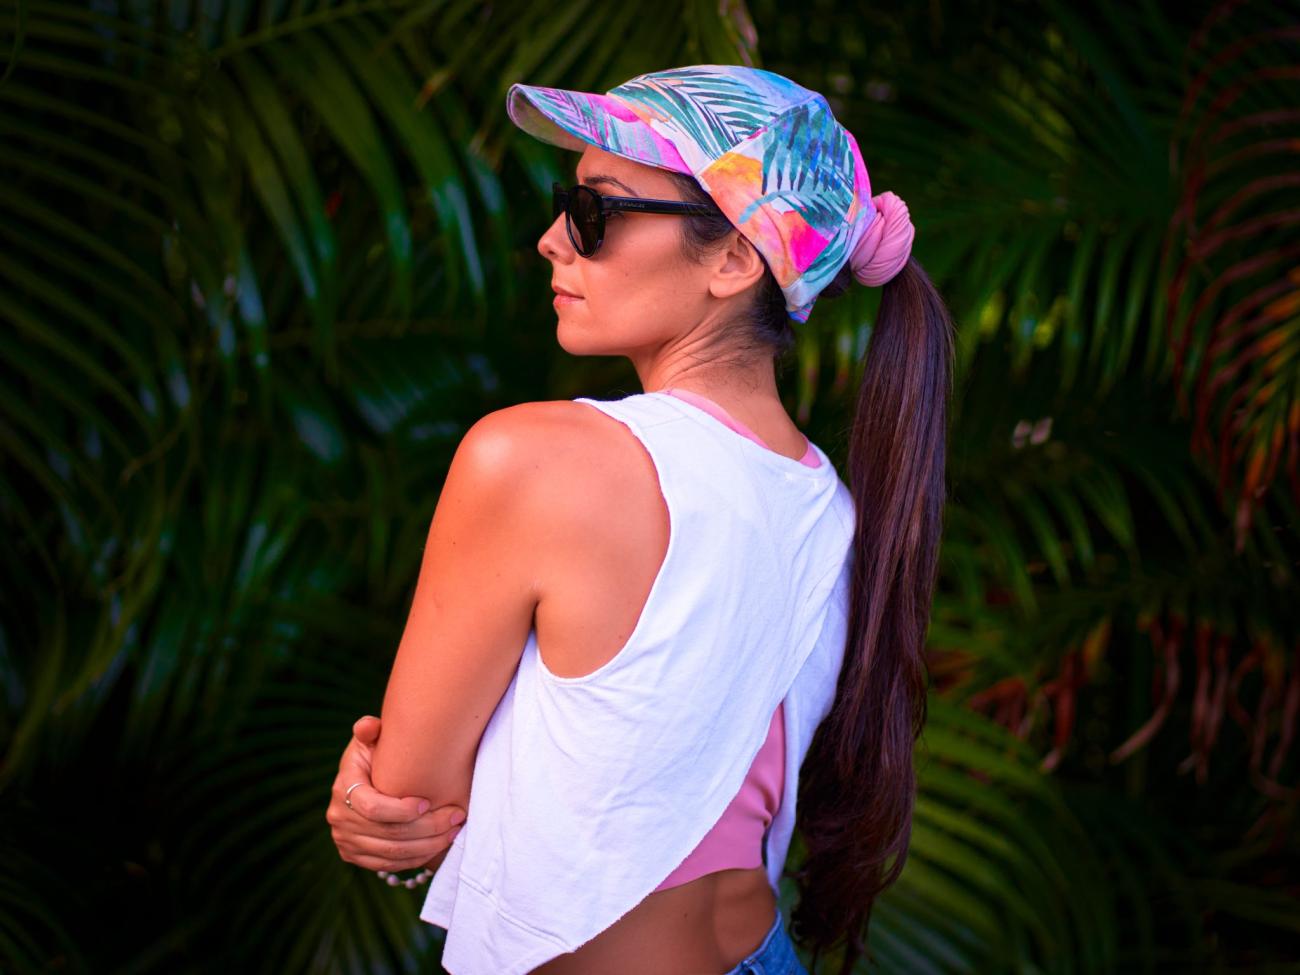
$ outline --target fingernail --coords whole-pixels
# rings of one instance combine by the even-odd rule
[[[450,818],[450,822],[453,826],[459,824],[465,821],[467,815],[462,811],[456,811]]]
[[[430,803],[427,801],[421,801],[418,806],[418,813],[423,814],[428,811],[430,807]]]

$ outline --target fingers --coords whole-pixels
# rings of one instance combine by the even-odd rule
[[[450,832],[453,837],[467,819],[465,809],[455,805],[446,805],[430,811],[423,817],[428,819],[431,827],[439,834],[445,834]]]
[[[389,796],[377,790],[369,784],[368,776],[358,787],[352,790],[351,795],[352,810],[362,818],[373,823],[411,823],[419,819],[428,809],[428,802],[420,797],[410,797],[398,798]],[[424,813],[420,808],[424,805]]]
[[[353,738],[351,739],[340,760],[339,769],[332,786],[329,810],[340,817],[349,809],[348,800],[353,807],[357,807],[357,795],[364,789],[373,789],[366,747]]]
[[[376,743],[380,732],[381,722],[378,717],[367,715],[358,719],[353,726],[353,735],[363,743],[372,746]]]
[[[373,746],[367,744],[354,736],[349,741],[340,758],[338,778],[348,777],[347,785],[357,781],[362,781],[369,784],[370,780],[373,755]]]
[[[369,831],[377,826],[383,835],[359,832],[352,821],[345,819],[336,824],[331,819],[331,833],[342,860],[370,870],[399,871],[423,866],[435,857],[443,853],[463,827],[459,825],[443,828],[447,813],[437,816],[429,813],[413,824],[382,824],[364,823]],[[398,835],[399,830],[415,835]]]
[[[331,826],[352,831],[357,834],[382,838],[408,840],[443,833],[466,819],[466,809],[450,804],[430,810],[428,801],[420,797],[391,797],[375,789],[371,783],[368,769],[344,763],[334,781],[325,817]]]
[[[353,724],[353,735],[342,755],[325,816],[341,859],[367,869],[397,871],[423,866],[447,850],[466,818],[466,809],[455,805],[446,805],[430,810],[428,801],[420,797],[391,797],[375,789],[371,780],[371,760],[381,725],[380,718],[366,715]]]
[[[341,854],[341,859],[356,866],[367,870],[397,872],[425,867],[432,860],[450,846],[450,842],[435,848],[431,847],[435,852],[426,854],[422,853],[398,858],[360,853]]]
[[[465,820],[457,806],[442,806],[407,823],[373,823],[345,807],[341,810],[331,805],[325,816],[331,826],[347,836],[364,836],[374,840],[418,841],[429,840],[458,828]],[[452,818],[459,819],[456,823],[451,823]]]
[[[341,859],[367,869],[376,870],[399,871],[421,867],[446,850],[462,827],[456,827],[453,831],[416,841],[379,840],[369,837],[357,837],[336,839],[336,844],[339,848]]]

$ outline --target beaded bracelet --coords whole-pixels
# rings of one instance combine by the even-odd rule
[[[434,875],[434,871],[426,868],[414,877],[404,879],[400,878],[394,873],[381,870],[376,874],[390,886],[401,885],[413,890],[416,886],[427,883]]]

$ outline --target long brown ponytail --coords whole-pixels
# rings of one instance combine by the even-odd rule
[[[928,680],[923,651],[935,582],[945,496],[948,402],[954,342],[952,320],[942,299],[919,263],[912,259],[885,286],[867,351],[850,434],[846,480],[855,502],[857,523],[851,550],[851,589],[845,654],[832,709],[817,731],[800,771],[797,818],[806,853],[802,868],[793,874],[801,894],[792,914],[791,934],[812,956],[814,970],[821,953],[846,948],[840,975],[846,975],[864,952],[874,899],[897,879],[907,857],[916,787],[912,750],[926,719]],[[736,340],[747,349],[763,348],[780,361],[795,339],[783,295],[769,269],[746,319],[736,324]],[[736,228],[720,214],[690,216],[681,220],[683,253],[698,261]],[[692,177],[669,172],[685,201],[707,203],[712,200]],[[856,284],[847,264],[818,298],[835,298]]]
[[[947,402],[953,351],[953,328],[947,308],[918,262],[911,260],[886,284],[865,359],[848,449],[848,483],[856,505],[847,642],[834,703],[813,739],[801,770],[798,798],[798,826],[808,855],[796,876],[801,897],[792,915],[792,937],[812,949],[814,967],[820,953],[846,943],[843,975],[863,952],[874,899],[898,878],[907,856],[915,794],[913,747],[925,722],[928,679],[923,653],[935,580],[946,490]]]

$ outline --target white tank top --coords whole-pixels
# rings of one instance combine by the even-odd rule
[[[632,633],[618,654],[590,674],[566,679],[548,671],[538,653],[535,629],[529,632],[516,673],[485,728],[477,751],[466,822],[431,882],[419,917],[448,930],[441,964],[454,975],[521,975],[592,940],[649,895],[697,846],[735,797],[766,736],[773,712],[784,701],[786,761],[782,802],[763,842],[768,881],[777,893],[794,825],[799,771],[814,732],[831,708],[845,647],[854,509],[851,494],[822,450],[817,468],[764,448],[693,404],[659,391],[611,401],[577,398],[624,423],[644,445],[656,468],[670,523],[666,554]]]

